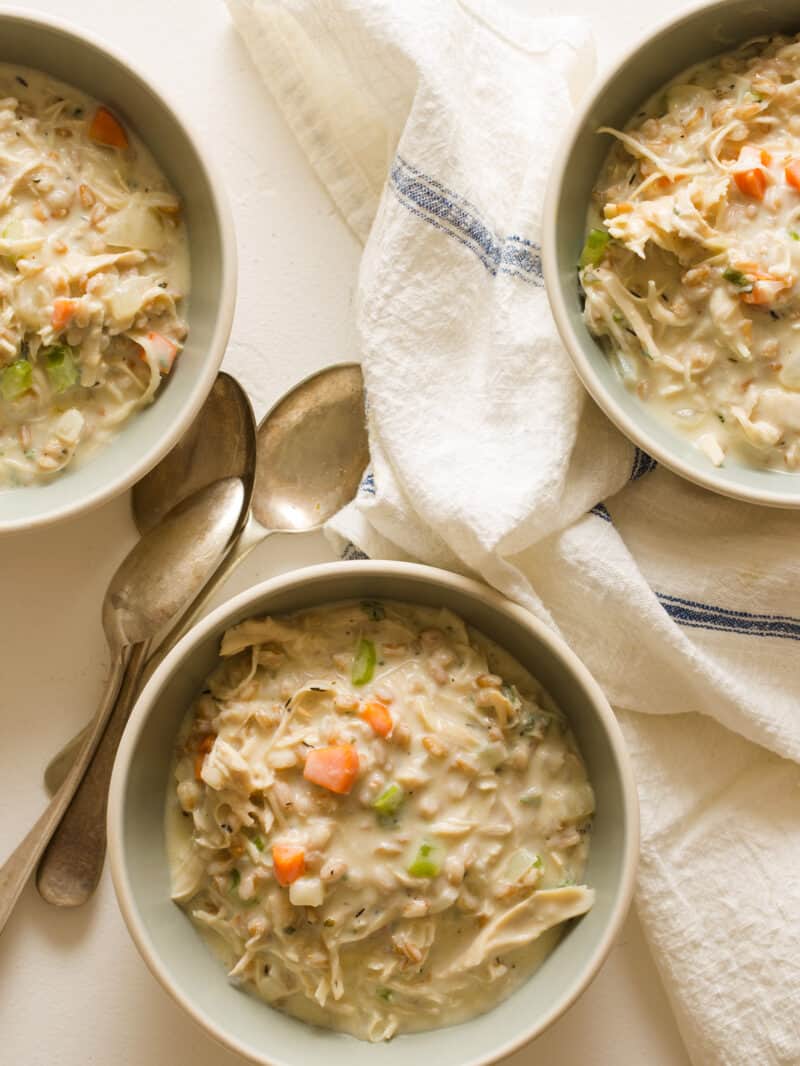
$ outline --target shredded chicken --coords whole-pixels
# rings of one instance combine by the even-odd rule
[[[587,243],[581,258],[580,279],[585,296],[584,317],[589,328],[602,342],[625,383],[678,433],[688,435],[713,464],[722,465],[730,458],[750,466],[795,470],[800,456],[800,428],[794,415],[800,375],[793,370],[800,311],[800,140],[796,104],[800,87],[800,38],[777,36],[744,43],[738,50],[686,70],[649,100],[625,129],[600,128],[616,140],[593,192]]]
[[[0,490],[49,481],[65,468],[90,457],[111,440],[126,421],[154,399],[188,332],[179,310],[189,288],[188,244],[178,202],[145,146],[106,109],[79,91],[36,71],[0,63]]]
[[[531,974],[558,942],[561,923],[589,909],[593,892],[579,885],[587,857],[594,794],[565,720],[530,675],[515,660],[448,611],[393,603],[342,603],[285,617],[250,619],[230,629],[222,638],[220,663],[187,718],[179,738],[167,818],[174,894],[221,955],[231,980],[299,1018],[378,1041],[397,1033],[455,1023],[490,1008]]]

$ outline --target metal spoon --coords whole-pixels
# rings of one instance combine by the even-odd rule
[[[143,671],[143,676],[152,670],[201,613],[213,593],[256,545],[274,532],[301,532],[316,529],[354,497],[369,456],[364,407],[363,380],[359,365],[347,364],[328,368],[301,382],[264,417],[257,431],[257,461],[251,513],[230,551],[189,608],[160,644]],[[37,884],[45,900],[63,906],[76,906],[89,898],[99,880],[105,849],[104,811],[113,758],[128,711],[117,730],[109,732],[108,751],[97,787],[86,787],[86,799],[69,827],[61,828],[40,868]],[[159,474],[143,492],[135,493],[134,506],[138,522],[158,514],[160,503],[172,482]],[[70,752],[66,749],[55,761],[67,766]],[[54,766],[48,772],[52,780]]]
[[[248,517],[256,465],[256,424],[249,398],[237,380],[225,372],[220,372],[202,409],[180,441],[155,468],[133,487],[131,503],[134,520],[140,534],[145,534],[179,503],[199,489],[227,476],[240,476],[244,481],[247,507],[243,507],[238,533]],[[87,726],[74,736],[50,761],[45,770],[44,782],[51,797],[60,788],[84,739]]]
[[[256,474],[250,513],[238,540],[223,565],[190,610],[173,629],[147,667],[148,675],[201,613],[213,594],[256,545],[274,532],[304,532],[316,529],[354,497],[369,457],[364,404],[363,378],[359,364],[339,364],[324,369],[301,381],[264,416],[257,430]],[[175,485],[192,484],[201,476],[205,461],[214,462],[218,447],[218,435],[191,432],[133,491],[133,512],[138,528],[145,532],[174,501]],[[66,776],[82,737],[79,733],[52,759],[45,772],[45,782],[52,795]],[[229,441],[234,429],[231,425],[221,442]],[[236,432],[245,432],[241,422]],[[186,448],[187,455],[175,455]]]
[[[330,366],[301,381],[265,415],[258,427],[256,475],[249,516],[236,544],[196,602],[149,662],[146,671],[151,672],[166,653],[194,623],[212,596],[253,549],[273,533],[301,533],[316,530],[355,497],[369,458],[363,378],[360,366],[352,363]]]
[[[124,631],[113,632],[133,614],[150,611],[159,597],[164,603],[158,627],[149,633],[153,639],[176,614],[194,601],[238,535],[247,517],[255,473],[255,421],[248,398],[235,379],[221,373],[194,423],[176,447],[145,480],[145,491],[137,525],[145,531],[140,545],[150,545],[149,553],[135,549],[127,561],[129,594],[127,604],[113,600],[116,615],[109,614],[108,598],[103,610],[109,641],[124,639]],[[151,638],[130,666],[102,736],[38,867],[37,887],[44,900],[59,906],[76,906],[88,899],[100,878],[105,852],[105,813],[111,772],[118,744],[139,689],[143,669],[153,642]],[[163,486],[160,494],[147,491],[152,481]],[[224,515],[221,509],[221,494],[225,494]],[[147,597],[140,605],[136,592]],[[214,526],[210,543],[206,530]]]
[[[120,692],[128,692],[145,660],[149,644],[180,607],[197,592],[227,546],[242,507],[244,487],[240,478],[229,478],[207,487],[184,503],[159,526],[137,543],[113,576],[103,603],[103,626],[111,650],[112,666],[103,700],[66,780],[27,836],[0,869],[0,933],[36,863],[69,806],[78,785],[94,755]]]

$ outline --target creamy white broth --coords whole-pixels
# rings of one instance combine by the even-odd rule
[[[623,131],[609,131],[618,139],[594,188],[588,223],[590,234],[580,270],[587,326],[603,342],[626,385],[676,432],[689,437],[715,466],[730,461],[791,472],[800,469],[800,110],[800,43],[797,38],[763,38],[685,71],[649,100]]]
[[[377,1041],[401,1032],[451,1025],[489,1009],[528,977],[556,945],[566,920],[586,912],[595,895],[582,881],[595,798],[567,722],[533,678],[515,660],[448,611],[390,602],[354,602],[242,623],[223,637],[220,665],[187,716],[178,740],[165,821],[174,896],[219,955],[233,981],[274,1006],[307,1021]],[[356,760],[341,792],[320,783],[317,761],[332,751]]]
[[[87,458],[109,441],[132,414],[152,401],[182,347],[188,329],[181,315],[190,284],[187,239],[179,202],[153,158],[137,136],[103,104],[39,71],[0,63],[0,489],[47,481],[66,467]]]

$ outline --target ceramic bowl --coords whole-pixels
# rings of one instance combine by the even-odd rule
[[[651,31],[625,54],[587,93],[564,138],[550,174],[544,214],[543,259],[545,283],[559,333],[585,386],[610,419],[637,445],[674,472],[713,491],[754,503],[785,507],[800,507],[800,474],[754,469],[731,462],[718,469],[686,438],[671,430],[628,390],[583,322],[576,266],[585,237],[587,212],[591,191],[610,147],[609,138],[596,132],[600,126],[624,127],[650,95],[690,65],[731,49],[748,38],[780,32],[796,33],[800,28],[800,14],[792,0],[723,0],[692,8]]]
[[[255,587],[220,607],[186,636],[164,660],[137,703],[119,749],[113,777],[109,807],[109,857],[117,896],[126,924],[144,960],[161,984],[210,1035],[254,1062],[268,1066],[305,1066],[316,1061],[331,1066],[405,1066],[412,1062],[434,1062],[439,1066],[482,1066],[502,1058],[543,1031],[581,994],[598,970],[624,920],[633,891],[638,849],[638,807],[629,761],[616,719],[598,686],[570,649],[533,615],[475,581],[420,565],[370,561],[327,564],[293,572]],[[585,760],[598,801],[586,878],[596,890],[596,902],[589,913],[571,926],[541,968],[509,998],[487,1013],[459,1026],[400,1036],[385,1044],[368,1044],[350,1036],[312,1027],[285,1015],[229,984],[224,972],[182,910],[171,899],[164,830],[164,812],[173,750],[180,722],[216,661],[222,632],[248,617],[308,607],[351,598],[383,598],[448,607],[513,654],[541,681],[568,717]]]
[[[132,418],[109,445],[90,459],[41,486],[28,486],[0,491],[0,532],[32,528],[78,514],[119,494],[143,476],[173,447],[200,409],[212,385],[225,350],[235,304],[236,258],[233,227],[221,182],[184,122],[147,77],[133,69],[126,59],[84,32],[41,13],[4,9],[0,13],[0,61],[36,68],[85,91],[117,111],[149,148],[183,202],[190,244],[192,285],[188,308],[189,335],[186,347],[152,405]]]

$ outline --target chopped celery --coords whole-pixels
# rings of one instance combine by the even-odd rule
[[[728,267],[723,272],[722,277],[732,284],[746,291],[752,290],[752,280],[744,273],[732,267]]]
[[[397,813],[397,812],[404,802],[405,794],[402,788],[396,783],[390,783],[383,791],[372,804],[373,809],[381,816],[391,816]]]
[[[241,873],[237,868],[233,868],[231,872],[231,892],[237,892],[241,879]]]
[[[265,847],[265,844],[262,837],[257,834],[253,836],[252,841],[256,848],[260,851],[264,851]]]
[[[72,349],[63,344],[55,344],[42,349],[40,356],[44,367],[50,381],[57,393],[63,392],[78,383],[79,373],[73,357]]]
[[[440,849],[436,844],[429,842],[423,842],[419,846],[414,857],[407,867],[407,871],[412,877],[427,878],[435,878],[441,870]]]
[[[605,254],[606,248],[610,240],[610,236],[605,230],[593,228],[587,236],[586,241],[579,260],[579,267],[585,267],[590,265],[595,266],[602,260]]]
[[[17,399],[32,387],[32,366],[26,359],[18,359],[4,370],[0,379],[0,391],[3,399],[10,401]]]
[[[790,229],[788,231],[791,238],[796,241],[800,241],[800,233],[794,230]]]
[[[383,1000],[387,1002],[390,1002],[392,998],[392,990],[388,988],[384,987],[378,987],[376,990],[376,995]]]
[[[362,637],[357,644],[351,671],[351,680],[354,685],[359,686],[366,684],[373,678],[377,657],[374,642]]]

